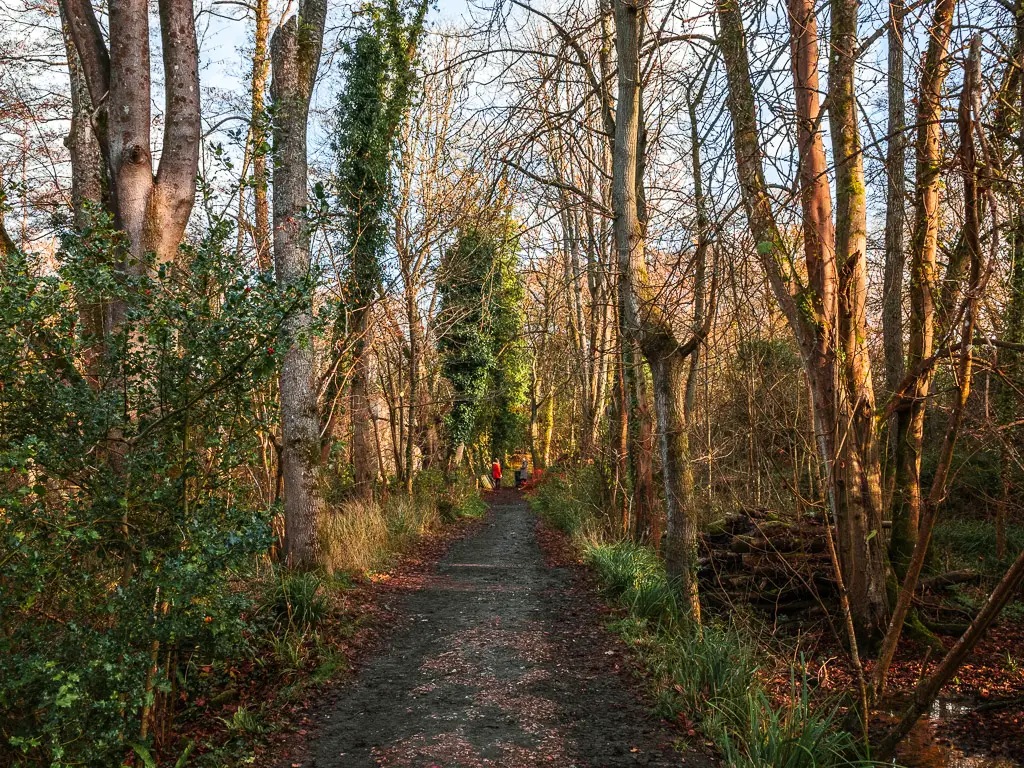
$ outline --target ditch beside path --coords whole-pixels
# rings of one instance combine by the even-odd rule
[[[381,652],[366,663],[354,680],[340,688],[334,701],[323,707],[293,763],[307,768],[426,767],[452,768],[554,766],[558,767],[681,766],[707,768],[713,764],[700,753],[681,754],[671,746],[680,733],[657,719],[638,696],[623,659],[624,650],[603,627],[593,598],[577,590],[572,570],[547,565],[535,535],[536,519],[518,492],[499,491],[489,495],[489,514],[481,526],[467,537],[455,542],[438,566],[403,598],[404,622]]]

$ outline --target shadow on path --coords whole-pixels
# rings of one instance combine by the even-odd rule
[[[711,766],[702,755],[676,753],[669,742],[678,735],[654,718],[619,673],[622,650],[600,626],[592,602],[571,593],[572,575],[567,569],[548,567],[534,535],[536,520],[519,494],[503,491],[490,494],[490,513],[479,530],[454,544],[436,569],[404,598],[402,610],[408,619],[381,654],[370,661],[321,713],[304,746],[303,768],[383,766],[437,767],[518,766]]]

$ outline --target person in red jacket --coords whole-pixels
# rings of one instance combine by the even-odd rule
[[[492,477],[495,488],[500,488],[502,475],[501,466],[498,460],[495,457],[492,464]]]

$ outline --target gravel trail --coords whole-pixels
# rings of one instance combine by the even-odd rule
[[[603,627],[593,598],[579,587],[571,569],[548,566],[535,536],[536,519],[518,493],[503,490],[489,495],[490,514],[476,531],[453,544],[436,569],[402,597],[405,619],[386,647],[362,668],[355,679],[338,690],[335,700],[321,707],[316,726],[307,734],[299,763],[306,768],[385,766],[455,768],[549,766],[564,768],[592,766],[711,766],[707,758],[694,752],[680,753],[671,744],[680,734],[655,718],[640,699],[625,667],[624,650]]]

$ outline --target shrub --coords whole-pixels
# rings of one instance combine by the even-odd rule
[[[243,467],[259,465],[261,424],[253,402],[277,366],[275,343],[282,321],[298,300],[278,292],[271,279],[251,273],[226,244],[231,228],[215,221],[208,238],[181,253],[189,269],[149,268],[133,275],[112,268],[122,254],[107,221],[68,235],[56,260],[57,273],[15,253],[0,260],[0,564],[0,732],[18,765],[119,766],[135,741],[159,731],[172,715],[171,688],[190,694],[193,678],[178,675],[177,658],[216,659],[237,652],[247,628],[248,599],[232,588],[236,574],[270,546],[272,511]],[[123,323],[102,338],[82,321],[82,309],[116,301],[123,309]]]
[[[601,481],[597,468],[592,465],[567,469],[554,468],[543,475],[531,497],[531,505],[547,523],[572,536],[585,536],[608,528],[603,517]]]

